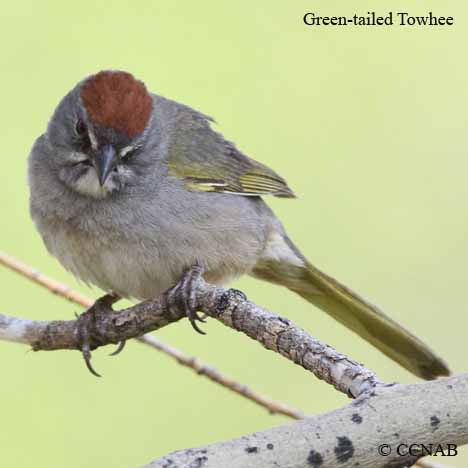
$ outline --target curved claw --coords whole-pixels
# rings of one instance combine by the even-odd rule
[[[205,317],[200,316],[197,311],[197,300],[196,293],[197,291],[196,286],[204,271],[202,264],[198,262],[185,272],[185,273],[172,291],[172,297],[177,302],[176,306],[183,308],[194,330],[200,334],[205,335],[207,334],[199,328],[197,322],[205,323]]]
[[[194,310],[193,311],[192,315],[194,320],[204,323],[206,323],[206,319],[208,316],[204,314],[204,316],[199,315],[199,313],[193,309],[190,310]]]
[[[193,316],[188,316],[189,320],[194,330],[200,334],[205,335],[206,335],[206,332],[205,332],[199,328],[196,322],[197,319],[202,322],[205,323],[205,320],[201,320],[198,316],[198,318],[194,318]],[[197,317],[196,313],[195,312],[195,317]]]
[[[91,337],[90,335],[95,318],[95,314],[101,311],[107,312],[109,308],[112,312],[112,304],[118,300],[117,296],[108,294],[99,299],[86,311],[77,317],[77,327],[76,331],[78,340],[78,349],[80,349],[87,368],[90,372],[92,374],[97,377],[102,377],[99,373],[95,371],[91,363]]]
[[[124,349],[126,344],[126,340],[120,341],[117,347],[113,352],[108,355],[110,356],[115,356],[121,353],[123,349]]]
[[[98,373],[96,372],[91,363],[91,353],[88,346],[84,345],[82,349],[82,355],[86,365],[90,373],[97,377],[103,377]]]
[[[198,321],[202,323],[206,322],[205,318],[201,317],[196,310],[197,305],[196,294],[196,283],[201,277],[203,273],[203,267],[198,261],[186,274],[184,279],[182,281],[182,291],[183,299],[189,320],[194,330],[200,334],[205,335],[207,333],[199,328],[196,322]]]

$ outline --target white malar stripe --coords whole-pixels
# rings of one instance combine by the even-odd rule
[[[126,154],[134,150],[134,147],[130,145],[125,147],[120,151],[120,157],[123,158],[127,155]]]

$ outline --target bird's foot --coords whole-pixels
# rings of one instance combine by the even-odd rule
[[[177,284],[172,290],[168,299],[175,302],[174,306],[182,309],[186,314],[194,330],[201,334],[207,334],[199,328],[197,322],[205,323],[205,318],[200,316],[197,310],[197,299],[196,295],[197,289],[197,284],[205,271],[201,264],[197,262],[197,263],[187,270]]]
[[[112,294],[107,294],[100,298],[87,310],[77,317],[77,337],[84,361],[89,371],[94,375],[101,378],[101,375],[95,371],[91,363],[91,350],[95,348],[92,344],[92,331],[95,327],[96,320],[99,315],[103,313],[113,313],[112,305],[119,300],[119,296]],[[125,344],[125,341],[120,343],[116,351],[111,355],[115,355],[122,351]]]

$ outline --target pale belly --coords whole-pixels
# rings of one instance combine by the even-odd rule
[[[224,285],[253,269],[260,251],[260,246],[254,249],[245,249],[241,255],[235,253],[241,246],[233,246],[234,250],[226,249],[226,242],[222,242],[222,236],[193,235],[193,239],[184,238],[183,242],[175,236],[168,237],[165,243],[154,239],[129,242],[121,239],[110,242],[103,242],[97,237],[70,229],[66,225],[59,226],[55,225],[52,236],[48,229],[40,229],[49,252],[60,261],[63,266],[83,282],[97,286],[107,292],[113,292],[123,297],[135,298],[141,300],[156,297],[177,283],[184,271],[197,262],[201,262],[205,268],[205,278],[213,284]]]

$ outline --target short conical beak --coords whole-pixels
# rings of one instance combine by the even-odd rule
[[[118,157],[115,148],[111,145],[105,145],[98,151],[95,157],[94,162],[95,167],[97,172],[99,181],[101,186],[103,186],[109,175],[112,171],[116,165],[118,161]]]

